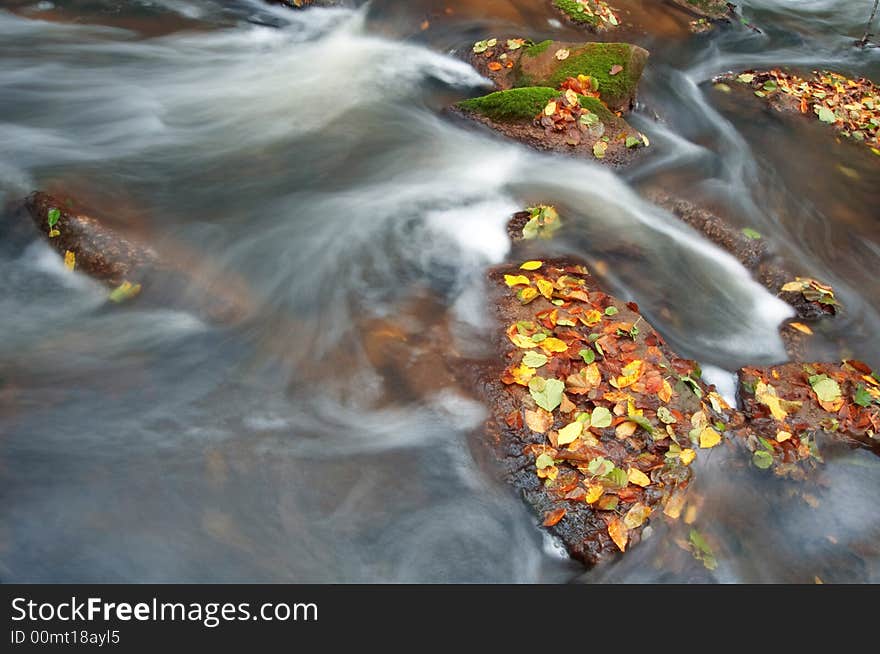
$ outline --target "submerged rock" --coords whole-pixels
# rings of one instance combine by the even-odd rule
[[[751,429],[745,440],[755,466],[762,469],[772,468],[777,475],[803,479],[811,467],[822,461],[817,441],[819,437],[865,447],[880,455],[880,376],[864,363],[850,360],[841,364],[821,363],[804,364],[792,363],[766,368],[744,368],[740,370],[738,396]]]
[[[238,277],[221,272],[189,251],[178,250],[161,255],[137,239],[109,226],[99,219],[75,209],[73,202],[37,191],[23,201],[28,214],[47,244],[61,256],[69,268],[88,275],[110,287],[109,301],[122,302],[143,294],[149,302],[193,311],[210,320],[223,323],[239,321],[253,310],[248,288]]]
[[[736,229],[721,217],[688,201],[657,191],[648,194],[651,200],[694,228],[714,243],[734,256],[771,292],[793,307],[800,319],[812,321],[838,313],[839,307],[831,287],[806,277],[801,277],[787,268],[781,257],[770,249],[765,241],[750,230]]]
[[[725,429],[738,426],[741,419],[712,388],[701,381],[695,363],[677,357],[639,313],[636,304],[627,304],[602,292],[581,262],[569,259],[526,262],[499,266],[490,271],[490,298],[499,326],[495,341],[501,363],[481,389],[492,413],[488,427],[489,439],[508,480],[537,512],[544,526],[561,539],[572,556],[592,565],[638,542],[650,519],[679,518],[697,451],[720,445]]]

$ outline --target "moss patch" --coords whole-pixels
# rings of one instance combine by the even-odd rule
[[[480,114],[498,122],[511,122],[530,121],[543,110],[549,100],[560,95],[559,91],[546,87],[527,87],[492,93],[482,97],[465,100],[456,105],[461,109]]]
[[[523,49],[523,54],[531,57],[535,57],[539,55],[548,49],[553,42],[552,40],[546,40],[539,43],[532,45]]]
[[[554,6],[568,16],[573,22],[583,23],[595,26],[599,20],[596,15],[588,14],[584,11],[583,6],[574,0],[554,0]]]

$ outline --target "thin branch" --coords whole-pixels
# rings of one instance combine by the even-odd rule
[[[876,17],[880,0],[874,0],[872,11],[867,24],[865,33],[862,39],[861,39],[855,43],[861,47],[865,47],[868,45],[871,35],[871,27]]]

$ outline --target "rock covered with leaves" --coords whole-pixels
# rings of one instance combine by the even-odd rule
[[[572,24],[597,32],[609,31],[618,28],[621,24],[620,16],[605,0],[547,0],[559,14]]]
[[[864,78],[852,79],[838,73],[825,71],[814,71],[811,77],[802,77],[777,69],[766,71],[749,70],[737,75],[729,75],[719,79],[744,85],[752,89],[754,95],[765,100],[776,110],[792,113],[799,113],[834,127],[838,135],[864,145],[880,157],[880,88],[870,80]]]
[[[817,439],[821,436],[864,446],[880,453],[880,376],[863,362],[852,360],[838,364],[822,363],[804,364],[792,363],[766,368],[743,368],[739,374],[739,397],[750,426],[745,442],[752,453],[752,462],[758,468],[771,469],[780,476],[803,478],[810,468],[821,461]]]
[[[678,358],[639,313],[636,304],[627,304],[601,291],[583,264],[574,260],[534,260],[496,267],[490,273],[492,299],[501,328],[496,342],[504,364],[485,389],[493,412],[489,435],[508,478],[540,515],[543,524],[564,542],[571,555],[591,565],[637,542],[651,519],[677,519],[682,509],[696,453],[720,445],[725,431],[738,423],[737,416],[717,393],[700,380],[696,363]],[[555,213],[535,207],[526,223],[539,238]]]

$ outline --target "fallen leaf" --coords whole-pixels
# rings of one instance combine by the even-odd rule
[[[493,61],[488,64],[488,67],[490,71],[496,72],[502,69],[503,67],[501,63]]]
[[[537,410],[525,410],[525,422],[529,429],[537,433],[545,434],[553,423],[553,417],[551,413],[539,407]]]
[[[618,64],[615,64],[610,68],[609,73],[610,76],[614,76],[623,71],[624,67]]]
[[[584,425],[579,421],[575,421],[558,430],[557,445],[567,445],[575,441],[582,433]]]
[[[73,251],[67,250],[64,257],[64,264],[67,269],[71,271],[75,270],[76,260],[75,254]]]
[[[130,299],[138,295],[141,290],[141,284],[133,284],[127,281],[123,281],[120,285],[113,290],[109,295],[109,300],[116,303],[120,303]]]
[[[563,48],[556,51],[555,55],[554,55],[556,59],[561,61],[567,59],[571,52],[567,49]]]
[[[584,497],[586,503],[591,504],[595,503],[604,493],[605,489],[603,485],[598,483],[592,483],[587,486],[587,493],[585,499]]]
[[[650,478],[643,472],[635,468],[631,467],[627,471],[627,477],[629,482],[641,487],[644,488],[651,484]]]
[[[558,508],[549,512],[545,517],[543,524],[544,527],[551,527],[559,523],[566,514],[566,508]]]
[[[615,516],[608,525],[608,533],[621,552],[625,552],[628,541],[628,530],[624,522],[620,518]]]
[[[564,383],[556,379],[545,379],[539,376],[535,376],[529,383],[529,387],[530,393],[539,407],[551,412],[559,406],[561,402],[564,389]]]
[[[650,515],[651,513],[651,508],[640,502],[633,505],[625,515],[623,519],[624,525],[629,529],[635,529],[641,526]]]
[[[690,465],[694,460],[696,456],[696,453],[692,448],[688,448],[681,451],[679,458],[681,462],[685,465]]]
[[[808,326],[802,323],[798,322],[791,322],[788,326],[798,331],[808,335],[812,335],[813,333],[812,329]]]
[[[613,420],[611,412],[606,407],[596,407],[591,414],[591,427],[600,428],[606,428],[610,426]]]
[[[520,269],[529,271],[533,271],[539,269],[543,266],[543,261],[537,261],[531,260],[533,261],[527,261],[521,264]]]
[[[530,281],[529,278],[523,275],[511,275],[505,274],[504,277],[505,282],[508,287],[514,287],[518,285],[530,285]]]
[[[699,444],[700,448],[705,449],[713,448],[721,442],[722,438],[720,434],[712,427],[706,427],[701,432],[699,438]]]
[[[522,362],[525,365],[532,368],[539,368],[545,365],[549,361],[546,355],[533,351],[527,351],[523,357]]]

